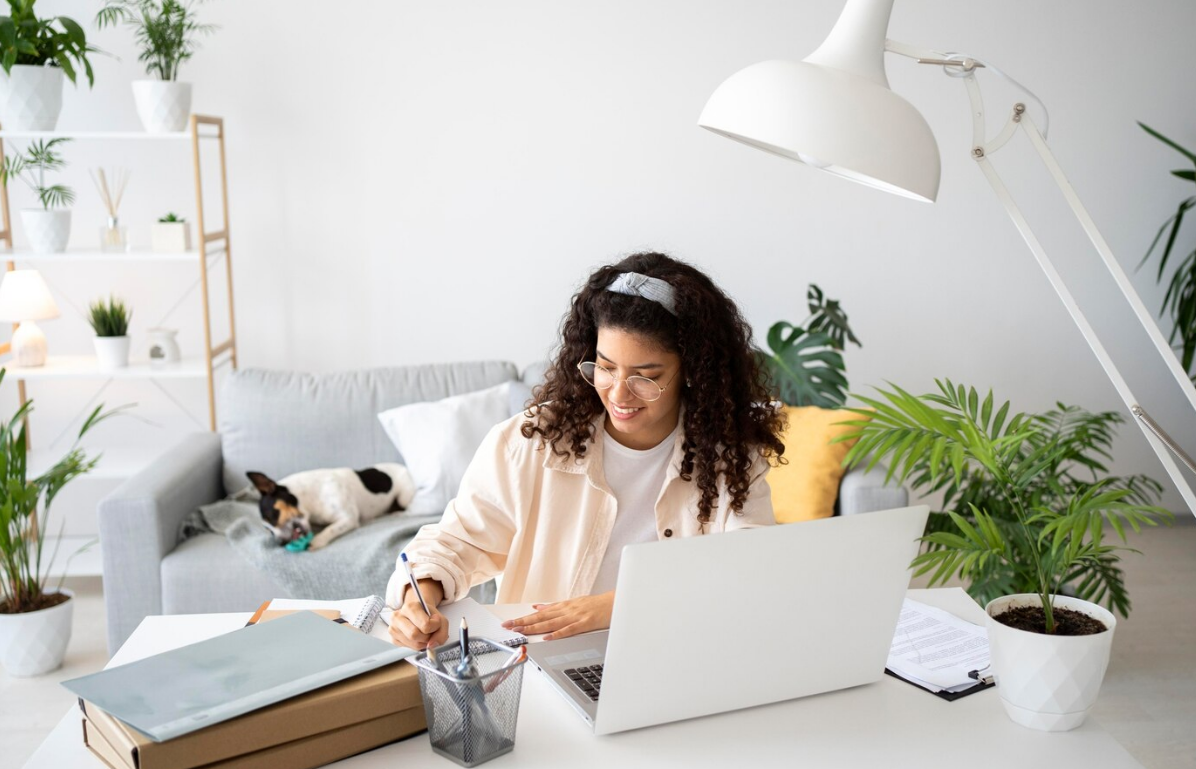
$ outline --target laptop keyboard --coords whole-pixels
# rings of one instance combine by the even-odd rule
[[[598,701],[600,692],[603,669],[603,664],[584,666],[563,670],[564,674],[592,701]]]

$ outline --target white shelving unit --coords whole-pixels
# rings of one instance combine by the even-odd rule
[[[0,343],[0,366],[7,367],[6,377],[16,382],[21,404],[27,401],[26,388],[45,381],[80,380],[206,380],[208,400],[208,428],[215,431],[215,372],[226,364],[235,370],[237,361],[230,236],[223,119],[216,117],[191,115],[189,130],[173,133],[67,131],[0,131],[0,157],[4,154],[4,141],[13,140],[29,141],[68,138],[75,140],[173,142],[190,149],[193,158],[198,248],[184,253],[155,253],[143,248],[120,253],[103,252],[95,249],[71,249],[63,253],[42,254],[14,249],[7,188],[0,185],[0,214],[3,218],[0,234],[0,257],[11,271],[21,266],[77,262],[113,266],[122,263],[136,263],[145,270],[154,265],[191,265],[199,270],[203,312],[202,323],[204,344],[201,355],[172,364],[152,365],[147,361],[132,361],[128,367],[114,370],[100,369],[93,355],[50,356],[44,366],[33,368],[16,367],[6,358],[11,351],[11,342]],[[46,537],[46,558],[56,543],[60,552],[48,572],[53,575],[101,575],[102,557],[97,544],[67,562],[68,558],[94,537],[70,535],[59,538]],[[109,449],[91,449],[102,454],[98,466],[80,481],[87,479],[115,482],[132,476],[156,456],[157,451],[135,447],[120,447]],[[219,184],[223,230],[209,231],[205,226],[204,190],[201,166],[201,146],[214,143],[219,154]],[[226,264],[229,335],[225,341],[212,340],[211,298],[213,290],[208,273],[223,258]],[[63,450],[40,448],[31,437],[29,458],[31,474],[43,471],[61,458]]]

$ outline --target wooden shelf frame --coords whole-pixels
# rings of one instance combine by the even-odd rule
[[[203,370],[206,374],[209,430],[216,431],[215,368],[227,361],[235,371],[237,364],[237,349],[234,305],[231,226],[229,214],[224,118],[192,114],[188,131],[164,134],[133,132],[95,132],[63,131],[41,132],[0,131],[0,158],[4,155],[4,139],[30,139],[64,137],[89,140],[189,139],[193,161],[198,235],[196,248],[184,255],[161,255],[163,262],[175,263],[182,259],[190,259],[198,263],[201,279],[204,341]],[[204,184],[201,160],[201,144],[214,142],[219,155],[220,206],[223,219],[223,229],[209,233],[205,228]],[[229,320],[229,338],[220,342],[213,343],[211,299],[214,289],[209,282],[210,256],[222,255],[225,261],[226,283]],[[13,231],[7,186],[0,185],[1,243],[7,246],[6,271],[15,270],[15,260],[23,260],[23,255],[13,249]],[[99,261],[109,262],[130,259],[151,260],[149,255],[138,252],[130,255],[115,255]],[[66,255],[43,256],[27,255],[29,261],[67,261],[73,257]],[[22,405],[27,402],[26,381],[22,377],[18,382],[18,395]],[[0,356],[11,352],[11,342],[0,343]],[[227,360],[214,360],[226,354]]]

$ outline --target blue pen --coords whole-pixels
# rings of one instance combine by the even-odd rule
[[[431,619],[431,613],[424,599],[412,572],[406,553],[404,551],[401,555],[401,560],[409,580],[410,584],[416,595],[426,615]]]

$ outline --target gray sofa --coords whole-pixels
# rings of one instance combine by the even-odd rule
[[[244,488],[246,470],[259,470],[278,478],[307,468],[341,466],[364,467],[381,461],[403,461],[376,418],[379,412],[409,403],[432,401],[511,381],[511,414],[517,412],[542,378],[543,365],[534,366],[522,373],[510,362],[479,362],[409,366],[319,375],[245,369],[231,373],[220,388],[218,433],[197,433],[187,437],[101,501],[98,508],[109,652],[114,653],[146,615],[247,611],[274,597],[289,597],[285,591],[232,550],[223,536],[205,533],[180,542],[180,523],[189,512]],[[902,506],[906,501],[906,490],[883,486],[883,472],[848,472],[840,486],[839,513],[850,514]]]

